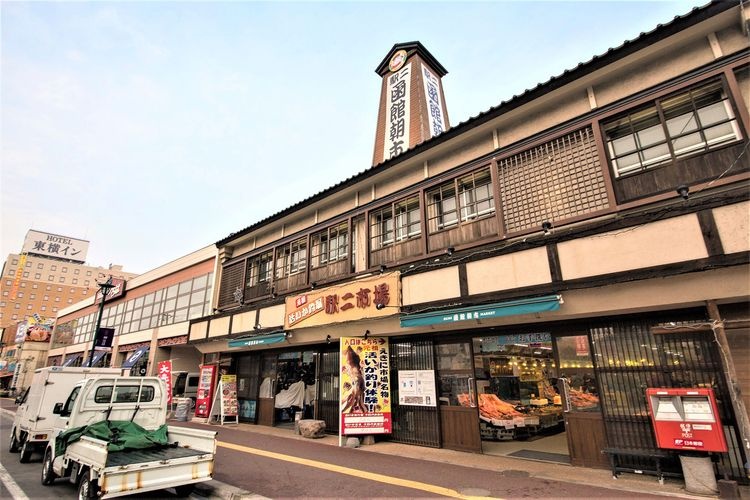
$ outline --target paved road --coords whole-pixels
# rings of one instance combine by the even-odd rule
[[[314,440],[294,439],[290,431],[288,437],[248,431],[244,426],[212,426],[188,422],[179,425],[219,430],[214,478],[218,481],[268,498],[460,498],[483,497],[506,498],[634,498],[632,492],[565,482],[534,478],[524,471],[522,460],[517,470],[492,471],[471,467],[322,444]],[[8,453],[6,439],[0,450],[0,463],[27,498],[72,498],[76,494],[74,486],[59,480],[53,488],[40,485],[41,456],[30,464],[19,464],[18,455]],[[0,419],[0,431],[4,438],[8,436],[11,420],[4,410]],[[7,489],[15,487],[6,483],[0,491],[0,497],[9,498]],[[228,498],[226,492],[215,489],[214,496]],[[159,493],[155,498],[165,498],[170,493]],[[4,401],[2,407],[13,407]],[[650,496],[638,494],[639,499]]]

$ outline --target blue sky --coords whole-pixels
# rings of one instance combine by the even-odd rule
[[[419,40],[449,72],[442,80],[451,124],[462,122],[621,43],[706,3],[698,1],[607,2],[247,2],[2,2],[0,70],[0,187],[1,259],[20,250],[27,230],[34,229],[89,240],[89,265],[122,264],[127,271],[144,272],[210,244],[370,167],[374,143],[380,80],[373,70],[395,43]]]

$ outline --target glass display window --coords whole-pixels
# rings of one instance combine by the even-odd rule
[[[600,407],[598,386],[595,374],[589,340],[587,335],[562,336],[555,339],[559,364],[558,373],[560,378],[564,378],[567,385],[567,400],[570,406],[568,411],[599,411]]]

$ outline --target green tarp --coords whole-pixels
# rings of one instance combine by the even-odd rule
[[[63,432],[56,438],[55,457],[63,454],[68,445],[78,440],[83,436],[87,436],[108,442],[108,451],[113,452],[126,450],[151,448],[155,446],[163,446],[168,444],[166,423],[154,431],[148,431],[133,421],[103,421],[87,426],[77,427]]]

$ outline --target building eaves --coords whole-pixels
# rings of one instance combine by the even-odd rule
[[[346,188],[384,171],[388,168],[458,136],[469,130],[494,119],[599,69],[723,12],[738,7],[738,2],[714,0],[703,6],[694,8],[686,14],[677,16],[665,24],[658,24],[652,31],[640,33],[638,37],[624,42],[619,46],[611,48],[601,55],[596,55],[587,61],[579,63],[575,68],[563,71],[563,73],[535,86],[508,100],[460,123],[446,131],[416,145],[404,153],[366,169],[324,190],[239,231],[232,233],[215,243],[218,248],[257,229],[327,197],[336,192]],[[405,44],[395,44],[391,52],[403,45],[416,44],[420,42],[412,42]]]

